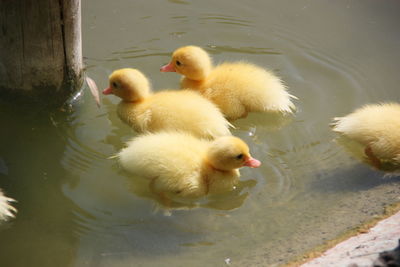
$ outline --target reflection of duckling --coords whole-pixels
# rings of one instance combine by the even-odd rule
[[[247,112],[260,112],[267,111],[287,113],[291,113],[295,107],[291,100],[294,96],[289,94],[281,80],[271,72],[263,69],[255,65],[243,62],[226,63],[213,67],[211,59],[205,50],[195,46],[186,46],[178,49],[173,52],[171,63],[160,68],[162,72],[177,72],[185,76],[181,82],[181,88],[188,88],[197,90],[203,95],[215,103],[221,110],[227,118],[232,120],[247,116]]]
[[[285,126],[292,121],[293,118],[290,116],[286,116],[285,114],[279,113],[273,112],[275,113],[251,113],[245,118],[237,120],[233,123],[236,130],[247,131],[248,135],[253,136],[257,132],[273,132],[278,130]]]
[[[169,206],[170,199],[179,200],[197,199],[208,194],[214,194],[232,191],[239,180],[239,173],[238,168],[245,166],[256,168],[262,163],[250,156],[248,147],[241,139],[231,136],[220,137],[213,141],[202,140],[185,133],[178,133],[162,132],[160,133],[143,135],[135,138],[117,155],[122,166],[126,170],[141,177],[151,179],[150,186],[152,191],[160,196],[165,205]]]
[[[15,217],[14,213],[16,213],[16,209],[9,204],[10,202],[14,202],[15,200],[11,198],[6,197],[0,189],[0,220],[5,220],[9,218],[13,218]]]
[[[365,147],[364,152],[373,166],[381,170],[383,166],[382,164],[387,164],[400,167],[400,105],[396,103],[383,103],[381,104],[367,105],[354,111],[354,112],[344,117],[334,118],[333,131],[338,132],[351,139],[361,144]]]
[[[113,94],[123,99],[118,106],[118,114],[121,119],[139,133],[148,132],[156,132],[162,130],[181,130],[189,132],[199,137],[212,138],[219,136],[230,135],[229,127],[229,123],[214,104],[195,92],[185,91],[164,91],[153,94],[152,95],[149,82],[145,76],[138,70],[126,68],[115,71],[110,75],[110,87],[104,90],[102,94]]]

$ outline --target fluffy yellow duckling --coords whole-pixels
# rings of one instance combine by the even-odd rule
[[[384,163],[396,166],[400,169],[400,105],[396,103],[384,103],[380,104],[370,104],[356,110],[352,113],[344,117],[334,118],[333,127],[333,131],[338,132],[351,139],[359,143],[365,147],[364,153],[375,168],[382,169]]]
[[[171,200],[179,201],[199,198],[206,195],[232,191],[238,182],[240,176],[238,168],[245,166],[254,168],[259,167],[261,163],[250,155],[248,146],[239,138],[231,136],[220,137],[212,141],[196,138],[188,133],[180,132],[162,132],[139,136],[128,142],[127,147],[121,150],[117,156],[122,167],[129,172],[144,178],[151,179],[150,190],[160,196],[163,203],[168,206]]]
[[[206,138],[214,138],[218,136],[230,135],[229,127],[229,123],[215,105],[196,92],[184,91],[164,91],[156,93],[151,93],[150,84],[147,78],[139,71],[135,69],[125,68],[113,72],[109,78],[109,87],[103,91],[103,94],[114,94],[122,99],[117,108],[117,112],[121,120],[130,125],[133,129],[139,133],[148,132],[156,132],[162,130],[181,130],[189,132],[199,137]]]
[[[9,218],[14,218],[15,216],[16,210],[12,205],[11,207],[10,202],[14,202],[15,200],[11,198],[6,197],[0,189],[0,221],[2,220],[6,220]]]
[[[294,104],[291,102],[291,98],[296,98],[288,93],[280,78],[279,78],[272,73],[255,65],[243,62],[225,63],[213,67],[212,61],[207,52],[199,47],[193,46],[186,46],[178,49],[173,52],[171,62],[161,68],[161,72],[176,72],[185,76],[181,81],[181,88],[188,88],[197,90],[203,95],[215,103],[226,117],[231,120],[246,117],[248,112],[261,112],[268,111],[272,112],[291,113],[295,108]]]

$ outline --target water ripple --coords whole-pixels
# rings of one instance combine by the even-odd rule
[[[249,20],[241,19],[240,19],[235,16],[216,14],[211,13],[209,14],[205,14],[199,18],[200,21],[209,22],[220,24],[249,27],[253,25],[253,22]]]
[[[72,172],[79,173],[85,173],[88,169],[93,167],[99,160],[103,160],[107,156],[103,154],[86,146],[77,140],[73,138],[68,138],[64,153],[64,158],[63,156],[62,163],[64,168]]]
[[[236,53],[245,54],[266,55],[281,55],[281,52],[277,52],[274,48],[270,48],[254,47],[250,46],[238,47],[234,47],[226,45],[222,46],[216,45],[208,45],[209,48],[208,51],[213,54],[220,54],[224,52]]]
[[[335,77],[347,83],[346,87],[341,87],[337,86],[335,89],[340,91],[344,91],[345,99],[351,98],[360,102],[365,102],[366,95],[365,88],[369,87],[367,76],[362,72],[362,68],[348,57],[344,58],[342,54],[336,54],[332,50],[328,55],[323,46],[312,43],[311,38],[303,33],[301,34],[289,30],[280,26],[274,26],[274,33],[277,37],[277,38],[285,40],[285,43],[290,44],[294,49],[293,55],[291,58],[299,62],[298,63],[304,67],[301,68],[307,67],[307,64],[301,64],[308,61],[310,65],[314,63],[315,67],[319,66],[318,70],[319,76],[324,75],[327,77]],[[318,76],[316,72],[314,76],[318,82]],[[352,93],[352,97],[348,95]]]
[[[159,57],[157,56],[163,57],[170,56],[170,53],[164,52],[154,53],[143,53],[135,51],[131,51],[127,50],[128,51],[118,51],[111,53],[115,55],[120,55],[119,59],[128,59],[137,58],[154,57]]]

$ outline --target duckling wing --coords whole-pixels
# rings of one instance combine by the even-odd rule
[[[138,132],[144,132],[148,131],[149,127],[152,117],[152,113],[151,109],[147,109],[142,113],[137,116],[136,121],[137,127]]]

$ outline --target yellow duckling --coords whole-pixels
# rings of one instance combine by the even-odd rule
[[[173,52],[171,62],[161,68],[161,72],[176,72],[185,76],[181,81],[181,88],[188,88],[197,90],[203,95],[215,103],[226,117],[231,120],[246,117],[248,112],[261,112],[268,111],[272,112],[291,113],[295,108],[294,104],[291,102],[291,98],[296,98],[288,93],[285,86],[279,77],[270,72],[255,65],[243,62],[225,63],[213,67],[211,59],[207,52],[199,47],[193,46],[186,46],[178,49]]]
[[[383,103],[381,104],[370,104],[356,110],[352,113],[344,117],[340,117],[334,118],[333,127],[333,131],[338,132],[351,139],[359,143],[365,147],[364,153],[374,167],[381,169],[385,163],[395,166],[400,167],[400,105],[396,103]]]
[[[160,196],[163,203],[168,207],[171,199],[180,202],[179,200],[197,199],[206,195],[232,191],[238,182],[240,176],[238,168],[245,166],[254,168],[259,167],[261,163],[250,155],[248,146],[239,138],[231,136],[220,137],[212,141],[196,138],[188,133],[180,132],[159,132],[161,133],[143,135],[135,138],[128,143],[126,148],[122,149],[117,156],[122,167],[129,172],[141,177],[151,179],[150,190]]]
[[[6,220],[9,218],[13,218],[15,217],[14,213],[15,214],[17,210],[12,206],[11,207],[10,202],[15,202],[15,200],[11,198],[6,197],[0,189],[0,221],[2,220]]]
[[[150,84],[147,78],[139,71],[135,69],[125,68],[113,72],[109,78],[109,87],[103,91],[103,94],[114,94],[122,99],[117,108],[117,112],[121,120],[130,125],[133,129],[139,133],[148,132],[156,132],[162,130],[181,130],[189,132],[199,137],[206,138],[214,138],[219,136],[230,135],[229,127],[230,125],[216,106],[196,92],[184,91],[164,91],[156,93],[151,93]]]

